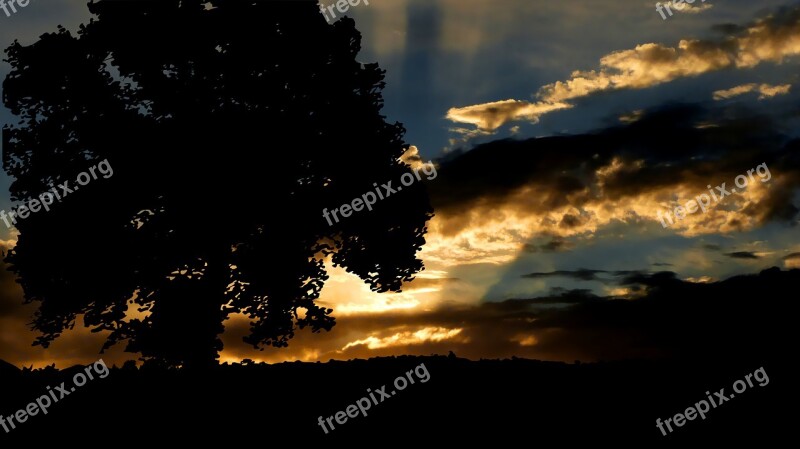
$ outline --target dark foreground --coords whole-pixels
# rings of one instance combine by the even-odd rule
[[[112,369],[105,379],[95,378],[49,407],[47,416],[38,412],[7,434],[0,426],[0,444],[16,447],[79,443],[132,447],[156,444],[219,443],[236,447],[253,444],[259,447],[334,443],[357,447],[467,443],[542,445],[588,442],[678,447],[688,443],[757,442],[760,447],[773,447],[793,430],[796,370],[774,358],[726,363],[682,363],[624,362],[585,364],[569,364],[518,359],[474,362],[452,356],[386,358],[328,363],[287,363],[275,365],[223,366],[209,372],[182,372],[153,367]],[[6,365],[0,367],[0,413],[6,418],[64,381],[67,391],[79,369],[19,371]],[[671,418],[722,388],[726,397],[733,393],[733,382],[763,367],[769,381],[764,387],[752,376],[753,386],[707,412],[704,420],[696,416],[664,437],[656,426],[656,418]],[[416,380],[391,396],[395,379],[400,376]],[[351,413],[359,415],[341,424],[335,422],[336,411],[345,412],[352,403]],[[331,417],[336,429],[326,434],[318,422],[318,416]],[[375,395],[365,417],[357,410],[359,398],[363,408],[369,403],[368,387]],[[384,385],[387,398],[374,393]]]

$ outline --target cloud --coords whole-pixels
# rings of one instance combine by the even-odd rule
[[[504,124],[514,120],[526,120],[537,123],[541,115],[557,110],[572,107],[567,104],[559,102],[539,102],[535,103],[510,99],[477,105],[458,108],[451,108],[447,113],[447,118],[454,122],[472,124],[477,126],[480,131],[494,131]]]
[[[696,283],[710,283],[715,281],[715,279],[709,276],[701,276],[699,277],[688,277],[685,279],[683,279],[687,282]]]
[[[773,86],[766,84],[759,84],[751,83],[749,84],[740,85],[726,90],[718,90],[713,93],[713,98],[718,101],[728,99],[748,93],[753,92],[757,92],[760,94],[758,98],[760,100],[771,98],[778,95],[784,95],[789,93],[791,86],[790,84]]]
[[[758,98],[759,100],[773,97],[779,95],[784,95],[788,94],[791,87],[791,84],[772,86],[764,84],[759,86],[759,93],[761,94]]]
[[[579,269],[577,270],[559,270],[548,272],[538,272],[521,275],[522,278],[539,279],[557,277],[569,278],[578,281],[595,281],[604,283],[629,286],[638,284],[645,285],[649,285],[652,279],[670,278],[674,278],[675,274],[671,272],[664,272],[652,273],[642,270],[622,270],[612,271],[588,269]],[[626,290],[621,296],[629,294],[631,292]]]
[[[784,257],[783,258],[784,266],[789,269],[796,268],[800,268],[800,253],[792,253]]]
[[[752,83],[750,84],[741,85],[725,90],[719,90],[714,92],[713,95],[714,100],[723,100],[742,95],[754,91],[759,87],[756,84]]]
[[[535,103],[513,100],[474,105],[451,110],[447,117],[454,122],[474,124],[480,128],[494,130],[506,123],[516,120],[531,120],[535,122],[545,113],[571,107],[568,101],[588,96],[600,92],[627,89],[644,89],[683,78],[692,77],[724,69],[748,69],[765,62],[782,63],[788,58],[800,54],[800,7],[780,9],[774,13],[744,26],[719,28],[728,34],[716,40],[682,39],[675,47],[657,43],[643,43],[631,49],[616,51],[601,57],[598,69],[574,71],[568,79],[548,84],[540,88],[537,94],[539,101]],[[784,86],[768,87],[761,94],[765,98],[783,93]]]
[[[552,238],[547,242],[542,244],[526,243],[523,247],[523,251],[530,253],[535,253],[539,252],[546,253],[552,253],[568,251],[575,246],[574,244],[562,238],[556,236]]]
[[[662,236],[676,233],[685,236],[725,234],[756,229],[770,222],[792,223],[798,212],[796,192],[800,187],[800,168],[794,159],[800,143],[787,141],[776,121],[750,111],[742,105],[731,108],[721,103],[711,103],[706,107],[691,105],[674,105],[642,111],[637,121],[585,134],[520,140],[504,139],[479,145],[469,151],[452,153],[440,161],[439,178],[428,187],[437,214],[429,224],[430,231],[423,252],[424,260],[443,264],[474,263],[504,264],[517,259],[522,252],[547,252],[546,241],[554,240],[553,250],[563,249],[559,242],[570,242],[571,248],[591,242],[600,231],[617,225],[626,227],[624,232],[649,233]],[[708,192],[708,185],[733,185],[735,177],[765,162],[773,175],[769,183],[753,182],[746,189],[711,205],[706,212],[693,214],[664,230],[657,215]]]
[[[604,271],[600,270],[578,269],[580,270],[570,271],[561,270],[550,272],[541,272],[526,274],[521,277],[535,279],[539,278],[556,277],[569,277],[577,280],[588,281],[598,280],[597,275],[599,273],[605,273]]]
[[[554,350],[614,358],[637,353],[642,356],[677,356],[706,358],[712,353],[717,357],[745,358],[762,356],[766,353],[780,354],[791,346],[792,318],[783,315],[797,309],[793,301],[785,302],[789,295],[781,291],[800,279],[800,270],[784,272],[774,268],[755,275],[739,276],[720,282],[688,282],[671,278],[653,279],[644,298],[632,300],[605,300],[585,302],[566,309],[552,309],[541,312],[531,326],[530,334],[537,336],[539,350],[545,352]]]
[[[731,55],[724,48],[693,40],[682,40],[676,48],[654,43],[641,44],[632,49],[615,52],[600,58],[600,69],[588,71],[575,71],[569,80],[556,82],[545,86],[539,91],[539,96],[546,101],[564,101],[586,96],[600,91],[626,89],[643,89],[684,77],[693,76],[731,66],[734,62]]]
[[[628,124],[633,123],[639,120],[644,112],[644,110],[638,109],[640,110],[635,110],[629,113],[623,114],[619,116],[618,120],[623,123]]]
[[[454,148],[467,143],[482,136],[490,136],[494,134],[494,131],[486,131],[479,128],[474,128],[474,129],[462,127],[457,127],[448,129],[448,131],[457,135],[448,139],[449,146],[444,148],[445,153],[449,152]]]
[[[398,346],[419,345],[428,342],[440,342],[446,340],[452,340],[460,334],[464,330],[459,328],[451,329],[436,327],[426,327],[413,332],[407,331],[395,333],[389,336],[380,338],[373,336],[347,343],[341,350],[345,351],[349,348],[364,345],[369,349],[379,349]]]
[[[732,258],[737,259],[760,259],[760,256],[753,252],[745,251],[740,251],[736,252],[726,253],[725,255]]]
[[[435,278],[417,277],[412,281],[402,286],[403,291],[420,290],[430,290],[434,289],[437,291],[447,288],[452,287],[452,284],[459,281],[459,278]]]
[[[702,3],[694,4],[682,3],[678,5],[673,4],[672,7],[678,12],[689,14],[698,14],[705,11],[712,9],[714,5],[707,3]]]
[[[406,151],[400,158],[400,161],[410,166],[412,169],[418,171],[424,169],[431,164],[423,160],[419,152],[418,147],[411,145]]]
[[[654,43],[641,44],[632,49],[614,52],[601,58],[599,70],[576,71],[569,80],[544,86],[540,91],[540,96],[546,101],[562,101],[585,96],[599,91],[625,89],[642,89],[685,77],[695,76],[725,68],[751,68],[763,62],[781,63],[788,57],[800,54],[800,8],[781,10],[777,13],[757,21],[734,34],[715,41],[686,39],[680,41],[676,48]]]

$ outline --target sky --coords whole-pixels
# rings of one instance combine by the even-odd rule
[[[600,0],[371,0],[348,10],[362,34],[361,62],[377,62],[387,71],[384,113],[389,121],[404,123],[415,164],[434,160],[438,176],[427,183],[436,211],[420,256],[427,268],[399,293],[375,294],[355,276],[333,267],[319,302],[334,309],[338,325],[326,334],[299,332],[288,348],[255,351],[240,341],[248,329],[245,316],[227,320],[221,361],[310,361],[407,354],[455,353],[473,359],[517,356],[556,360],[592,360],[650,355],[662,350],[637,344],[634,333],[601,321],[615,314],[599,313],[591,328],[566,324],[579,307],[598,302],[624,308],[648,297],[648,287],[664,277],[687,284],[710,284],[773,267],[800,268],[800,242],[797,237],[800,172],[792,141],[797,135],[798,64],[800,52],[800,3],[781,1],[707,1],[662,19],[653,2]],[[46,349],[30,346],[36,334],[26,329],[34,306],[22,306],[22,291],[5,270],[0,278],[0,358],[24,366],[56,363],[59,367],[95,361],[104,338],[77,326]],[[35,0],[8,18],[0,11],[0,42],[5,47],[16,39],[26,45],[60,25],[73,31],[90,17],[84,0]],[[706,200],[706,209],[677,220],[675,207]],[[9,209],[9,178],[0,173],[0,208]],[[16,233],[0,223],[2,246],[13,247]],[[132,356],[114,347],[104,360],[121,361]],[[1,123],[13,123],[14,118],[2,108]],[[3,62],[0,73],[4,78],[10,68]]]

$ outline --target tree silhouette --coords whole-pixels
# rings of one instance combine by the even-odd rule
[[[388,124],[380,113],[385,72],[376,65],[356,62],[361,36],[349,17],[328,25],[315,1],[151,0],[131,2],[101,1],[88,4],[95,17],[74,36],[61,27],[27,47],[15,42],[5,51],[12,70],[4,82],[4,103],[20,121],[3,129],[4,169],[15,178],[11,188],[12,200],[31,199],[107,158],[114,176],[97,180],[18,223],[18,244],[7,258],[24,289],[26,300],[41,302],[32,326],[41,333],[34,344],[46,346],[82,317],[86,327],[110,333],[104,348],[127,339],[127,350],[173,365],[198,366],[216,363],[224,321],[231,313],[243,313],[251,319],[250,335],[244,340],[258,348],[286,346],[296,329],[330,330],[335,323],[330,310],[314,304],[327,277],[323,258],[361,277],[376,292],[396,291],[424,267],[417,256],[432,212],[424,185],[418,182],[331,227],[322,215],[322,208],[336,208],[388,181],[397,180],[411,168],[398,160],[407,148],[402,124]]]

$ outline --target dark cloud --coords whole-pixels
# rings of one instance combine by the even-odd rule
[[[571,214],[565,214],[562,218],[561,222],[559,224],[560,227],[565,228],[574,228],[583,224],[587,221],[579,216]]]
[[[559,237],[554,237],[546,243],[540,244],[528,243],[523,246],[523,251],[530,253],[536,253],[540,252],[545,253],[554,253],[568,251],[575,246],[567,240]]]
[[[719,251],[722,249],[721,246],[714,244],[705,244],[701,246],[703,248],[710,251]]]
[[[742,32],[747,28],[741,25],[731,23],[722,24],[714,25],[711,27],[713,31],[716,31],[722,34],[726,35],[730,35],[737,34]]]
[[[671,284],[682,282],[677,279],[676,273],[668,271],[663,271],[655,273],[637,272],[630,272],[626,274],[624,278],[620,281],[620,285],[641,285],[649,287]]]
[[[541,246],[541,249],[546,252],[557,252],[565,249],[571,246],[565,240],[561,239],[554,239],[549,242]]]
[[[800,253],[792,253],[788,255],[783,257],[783,260],[793,260],[800,259]]]
[[[533,279],[555,277],[565,277],[585,281],[592,281],[599,280],[597,274],[606,272],[601,270],[579,269],[574,271],[560,270],[549,272],[538,272],[522,275],[523,278],[531,278]]]
[[[413,281],[406,283],[402,286],[402,291],[410,291],[424,288],[439,287],[443,287],[460,280],[457,278],[415,278]]]
[[[550,295],[532,300],[517,300],[532,303],[536,306],[544,304],[579,304],[604,300],[603,298],[594,294],[591,290],[583,289],[578,289],[566,290],[559,288],[554,288]]]
[[[625,348],[630,353],[649,350],[653,353],[700,357],[719,356],[732,356],[783,351],[790,343],[789,335],[793,326],[787,313],[796,309],[796,301],[789,301],[787,288],[800,280],[800,270],[782,271],[774,267],[757,275],[739,276],[718,283],[700,284],[681,281],[665,276],[660,279],[653,278],[644,298],[636,300],[615,300],[587,302],[568,309],[546,311],[530,326],[543,330],[558,329],[564,332],[556,339],[539,341],[542,345],[566,351],[565,345],[578,345],[599,355],[604,353],[609,355]],[[608,345],[613,340],[615,348]]]
[[[580,269],[576,270],[558,270],[550,272],[536,272],[523,275],[521,277],[526,278],[537,279],[557,277],[562,277],[569,278],[581,281],[595,281],[615,283],[623,285],[636,283],[644,283],[655,275],[651,275],[644,271],[634,270],[624,270],[612,271],[585,269]],[[606,274],[618,279],[610,279],[598,276],[600,274]],[[674,276],[674,272],[669,274]],[[642,282],[637,281],[642,279]]]
[[[736,259],[758,259],[761,257],[759,256],[753,252],[745,251],[739,251],[737,252],[725,253],[726,256]]]
[[[674,191],[684,188],[699,195],[707,192],[707,185],[732,184],[736,176],[761,164],[767,164],[772,177],[767,195],[741,212],[761,224],[772,221],[791,222],[798,214],[794,193],[800,186],[800,142],[790,141],[775,119],[751,111],[738,104],[708,106],[680,104],[644,111],[638,121],[581,135],[557,136],[520,140],[504,139],[480,145],[469,151],[454,152],[440,161],[439,178],[429,185],[435,207],[448,222],[444,233],[454,233],[471,224],[464,215],[478,206],[502,207],[509,204],[523,212],[546,214],[557,208],[567,206],[575,210],[562,216],[555,225],[568,231],[590,219],[579,213],[587,204],[613,208],[613,202],[636,198],[654,191]],[[734,228],[747,225],[734,215],[727,224]],[[532,196],[531,200],[514,197],[523,190]]]

